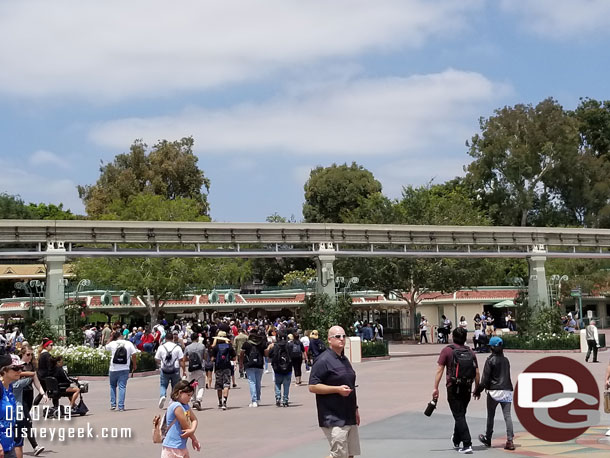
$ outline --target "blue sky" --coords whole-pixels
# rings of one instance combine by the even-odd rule
[[[27,202],[63,203],[77,213],[85,212],[76,192],[76,184],[93,184],[98,177],[100,161],[108,162],[140,138],[150,145],[159,140],[193,136],[200,166],[211,180],[211,217],[216,221],[262,221],[273,212],[301,219],[304,184],[312,167],[355,161],[372,171],[389,197],[399,197],[403,186],[445,181],[461,173],[469,158],[464,142],[478,131],[478,117],[491,115],[495,108],[518,103],[536,103],[551,95],[569,110],[576,106],[580,96],[609,100],[610,2],[603,0],[455,0],[311,0],[219,1],[187,0],[176,3],[155,0],[105,1],[68,0],[15,2],[0,0],[0,169],[0,191],[19,195]]]

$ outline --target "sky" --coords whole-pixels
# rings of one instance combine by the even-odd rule
[[[465,142],[479,131],[479,118],[492,116],[495,109],[520,103],[535,104],[551,96],[567,109],[575,109],[581,97],[610,100],[610,27],[610,2],[603,0],[270,0],[258,1],[58,0],[0,1],[0,192],[17,195],[27,202],[62,203],[77,214],[85,214],[75,186],[96,183],[101,162],[109,163],[139,138],[150,146],[162,139],[175,140],[192,135],[199,165],[211,182],[209,197],[212,220],[227,222],[260,222],[273,213],[301,220],[304,186],[313,167],[356,162],[374,173],[387,197],[400,198],[403,186],[443,182],[461,174],[470,160]]]

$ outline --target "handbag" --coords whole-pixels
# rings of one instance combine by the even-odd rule
[[[74,407],[73,412],[73,414],[82,416],[86,415],[89,410],[88,408],[84,402],[82,396],[81,396],[78,404]]]

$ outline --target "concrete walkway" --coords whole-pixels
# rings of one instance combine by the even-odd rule
[[[358,400],[362,416],[361,437],[363,457],[434,457],[459,456],[451,447],[449,438],[453,428],[453,421],[443,392],[436,412],[429,418],[422,413],[430,399],[439,345],[414,345],[413,351],[426,351],[435,354],[365,362],[355,366],[358,377]],[[200,423],[198,435],[203,445],[202,453],[190,451],[192,457],[224,458],[228,455],[246,456],[250,458],[275,457],[307,458],[324,457],[327,453],[327,444],[317,424],[314,394],[310,394],[306,386],[291,388],[291,408],[275,408],[272,377],[271,373],[263,375],[262,407],[248,409],[249,395],[246,380],[238,380],[239,388],[231,390],[227,411],[218,411],[215,392],[207,391],[204,401],[204,411],[197,413]],[[93,380],[85,400],[91,410],[90,415],[69,420],[36,422],[37,427],[60,428],[81,427],[91,426],[94,438],[67,439],[47,438],[38,441],[48,449],[42,456],[73,458],[85,456],[89,458],[160,456],[161,445],[151,444],[152,416],[161,412],[157,406],[159,376],[129,379],[126,412],[110,411],[107,380]],[[515,456],[541,456],[540,450],[567,452],[565,448],[547,448],[550,444],[528,437],[513,416],[517,435]],[[484,400],[471,402],[468,415],[471,434],[475,439],[484,429],[486,411]],[[543,355],[519,353],[510,355],[513,377]],[[102,428],[131,428],[131,438],[102,438]],[[508,454],[502,448],[484,449],[475,442],[475,455],[480,452],[492,457]],[[495,447],[503,444],[504,423],[497,412]],[[601,384],[607,364],[588,364],[589,368]],[[589,442],[604,447],[600,451],[610,455],[610,446],[599,436],[589,436]],[[601,425],[610,425],[610,415],[602,413]],[[32,456],[32,449],[26,443],[24,456]],[[582,354],[562,354],[581,361]],[[567,444],[580,453],[585,448],[572,444]],[[600,357],[607,363],[608,353]],[[479,355],[481,365],[486,355]],[[589,445],[587,450],[595,449]]]

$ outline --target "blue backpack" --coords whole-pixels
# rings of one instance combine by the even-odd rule
[[[227,343],[217,344],[217,351],[215,361],[215,365],[216,369],[225,369],[230,368],[230,353],[231,345]]]

